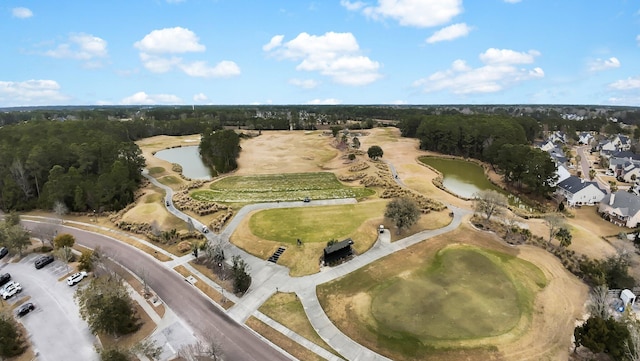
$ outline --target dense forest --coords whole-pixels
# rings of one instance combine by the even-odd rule
[[[144,165],[144,160],[138,147],[127,137],[127,130],[122,123],[105,121],[69,121],[63,122],[41,121],[31,121],[17,125],[1,127],[0,132],[0,208],[5,211],[12,210],[26,210],[35,208],[52,209],[55,205],[73,211],[102,210],[117,210],[130,203],[141,179],[141,169]]]
[[[553,192],[556,178],[556,165],[546,152],[530,146],[540,132],[540,125],[536,120],[526,117],[512,117],[501,115],[458,115],[449,115],[412,117],[404,120],[399,125],[402,136],[419,138],[421,149],[481,160],[489,163],[501,171],[506,182],[520,189],[526,190],[538,196],[546,196]]]

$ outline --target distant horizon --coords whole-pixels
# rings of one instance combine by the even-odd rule
[[[408,107],[406,108],[415,107],[585,107],[608,108],[627,108],[640,110],[640,106],[617,105],[595,104],[497,104],[463,104],[465,103],[455,104],[450,104],[133,104],[129,105],[111,104],[104,104],[100,105],[96,104],[80,105],[67,104],[59,105],[43,105],[21,106],[14,106],[0,107],[0,111],[8,109],[51,108],[155,108],[189,108],[193,107],[197,108],[206,107],[279,107]]]
[[[6,35],[0,45],[0,108],[40,106],[155,106],[210,105],[214,106],[359,105],[482,105],[486,104],[640,106],[640,3],[624,0],[585,2],[577,0],[502,0],[480,1],[458,0],[283,0],[276,2],[237,0],[154,0],[91,2],[33,0],[28,2],[4,2],[0,7],[0,30]]]

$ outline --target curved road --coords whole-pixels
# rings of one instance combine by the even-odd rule
[[[104,235],[61,225],[65,233],[73,234],[79,244],[91,248],[99,247],[112,258],[127,268],[132,271],[144,270],[150,286],[157,294],[184,322],[201,335],[207,335],[213,332],[216,339],[222,347],[224,360],[262,361],[269,360],[291,360],[269,345],[245,327],[236,323],[224,312],[214,305],[195,288],[175,272],[158,263],[154,258],[135,248]],[[24,227],[31,229],[37,226],[38,222],[23,220]]]

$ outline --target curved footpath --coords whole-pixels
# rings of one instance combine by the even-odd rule
[[[472,211],[450,206],[453,216],[452,222],[444,228],[423,231],[395,242],[391,244],[389,230],[385,230],[371,249],[347,262],[319,273],[302,277],[291,277],[287,268],[256,257],[240,249],[229,242],[229,238],[246,215],[255,210],[297,207],[307,207],[357,203],[355,199],[313,200],[309,203],[295,202],[283,202],[254,204],[243,207],[232,219],[220,234],[209,233],[205,234],[209,242],[221,243],[228,260],[237,255],[241,256],[250,267],[252,281],[251,286],[241,299],[231,295],[227,297],[235,303],[227,312],[231,318],[242,324],[251,316],[256,317],[328,360],[340,359],[303,338],[259,312],[258,308],[277,291],[288,292],[295,292],[302,303],[307,317],[318,334],[327,344],[349,360],[389,360],[352,340],[341,332],[329,319],[320,305],[316,293],[316,286],[343,276],[381,258],[425,240],[454,230],[459,226],[464,216]],[[172,202],[173,190],[149,176],[145,169],[143,173],[154,185],[166,190],[165,203],[169,212],[188,223],[190,217],[175,208]],[[166,263],[168,267],[183,265],[220,291],[220,287],[198,272],[187,263],[194,258],[191,254],[179,258],[169,255],[175,260]],[[201,230],[204,225],[192,218],[193,224]]]

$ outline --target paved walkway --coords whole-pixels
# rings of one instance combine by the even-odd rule
[[[235,304],[227,312],[234,320],[243,325],[250,316],[254,316],[311,351],[328,360],[341,360],[339,358],[263,314],[258,311],[259,307],[276,292],[295,292],[300,300],[311,324],[322,339],[331,347],[349,360],[389,360],[350,339],[333,324],[323,310],[316,295],[316,286],[346,275],[376,260],[430,238],[452,231],[459,226],[463,218],[472,212],[457,207],[449,206],[453,216],[452,222],[444,228],[423,231],[395,242],[391,244],[389,231],[385,229],[371,249],[347,262],[335,267],[326,268],[317,274],[301,277],[290,277],[288,268],[264,260],[249,254],[230,243],[229,239],[244,217],[252,211],[264,209],[319,206],[356,203],[356,199],[337,199],[306,202],[282,202],[247,205],[234,216],[220,234],[209,232],[204,234],[209,243],[218,243],[222,246],[228,262],[237,254],[248,264],[252,279],[251,288],[240,298],[226,292],[225,296]],[[162,320],[143,297],[133,290],[132,295],[150,315],[158,326],[151,338],[170,348],[175,349],[165,336],[177,331],[189,343],[193,342],[190,331],[186,331],[169,309]],[[189,264],[194,257],[190,254],[181,257],[176,256],[145,240],[120,231],[96,225],[66,220],[66,223],[82,224],[131,238],[172,259],[162,264],[171,269],[181,264],[219,292],[224,293],[223,289]],[[173,190],[149,176],[145,168],[142,174],[155,185],[166,191],[165,203],[169,212],[186,222],[192,222],[197,229],[201,229],[205,225],[174,208],[172,201]]]

